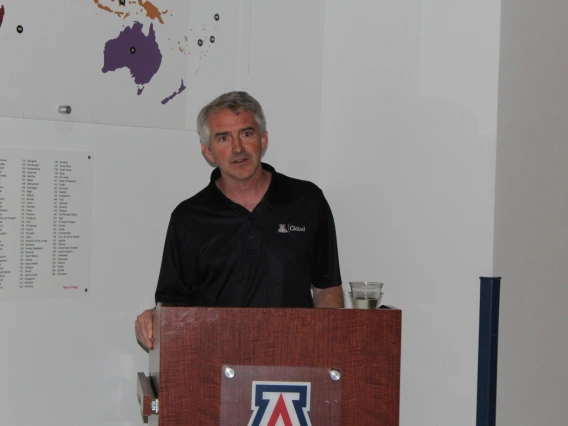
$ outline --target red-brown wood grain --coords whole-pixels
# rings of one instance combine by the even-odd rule
[[[341,426],[366,425],[397,426],[399,418],[401,310],[395,309],[362,310],[348,309],[200,308],[166,307],[159,306],[154,319],[155,348],[150,354],[150,375],[157,390],[160,407],[158,418],[160,426],[220,426],[220,414],[222,365],[245,366],[306,367],[337,368],[341,373]],[[319,387],[317,380],[312,385],[312,404],[310,416],[313,426],[326,426],[325,406],[315,394]],[[251,382],[238,392],[249,399],[234,414],[234,426],[247,425],[251,415],[250,402]],[[288,380],[276,375],[274,380]]]

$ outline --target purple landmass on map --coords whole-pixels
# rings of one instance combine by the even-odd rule
[[[101,72],[105,73],[125,67],[129,69],[135,83],[138,87],[138,96],[142,93],[145,84],[149,83],[152,78],[158,71],[161,65],[162,57],[152,24],[150,24],[149,32],[147,37],[142,31],[143,25],[137,21],[131,27],[127,27],[121,32],[117,38],[110,40],[105,44],[104,53],[104,65]]]
[[[167,103],[178,95],[186,89],[186,87],[184,84],[183,80],[182,78],[180,88],[172,94],[161,101],[162,104],[166,104]]]

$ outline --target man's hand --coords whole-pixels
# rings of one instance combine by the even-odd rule
[[[155,309],[146,310],[138,316],[135,322],[135,328],[136,336],[140,344],[149,350],[153,350],[153,320]]]
[[[313,296],[314,306],[317,308],[344,308],[344,300],[343,291],[341,286],[337,286],[325,289],[320,289],[313,286]]]

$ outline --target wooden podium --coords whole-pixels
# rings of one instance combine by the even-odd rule
[[[401,324],[401,310],[390,307],[372,310],[338,309],[169,307],[158,305],[154,319],[155,348],[150,353],[150,377],[138,372],[138,395],[143,416],[147,416],[149,424],[164,426],[255,426],[283,424],[287,425],[338,426],[373,425],[394,426],[399,424]]]

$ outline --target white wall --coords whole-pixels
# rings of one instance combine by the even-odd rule
[[[568,3],[562,0],[539,2],[524,0],[503,0],[499,97],[495,232],[495,272],[502,276],[498,371],[497,426],[568,425],[568,331],[566,327],[568,299],[567,291],[568,275],[567,251],[568,247],[568,166],[568,122],[566,115],[568,100],[568,29],[566,22]]]
[[[284,2],[276,0],[257,0],[252,2],[252,21],[249,89],[262,104],[267,117],[269,140],[266,161],[272,164],[280,172],[299,178],[319,182],[319,163],[321,132],[320,128],[322,79],[324,7],[325,0],[288,0]]]
[[[496,144],[500,3],[491,1],[411,0],[396,2],[369,0],[322,0],[302,1],[252,0],[252,15],[249,90],[264,104],[268,119],[271,145],[265,160],[284,173],[318,182],[325,191],[336,217],[344,280],[376,279],[385,281],[385,302],[403,308],[401,426],[466,426],[475,424],[478,304],[478,276],[502,274],[498,425],[566,424],[567,375],[563,363],[568,352],[566,331],[560,325],[565,318],[565,254],[567,203],[564,193],[567,125],[563,114],[567,97],[564,17],[567,11],[564,2],[503,1],[502,44],[498,148]],[[166,225],[171,208],[206,185],[210,168],[200,155],[195,133],[189,132],[0,118],[1,146],[88,150],[94,153],[92,284],[86,298],[0,301],[0,377],[0,423],[12,425],[140,425],[134,373],[147,370],[147,355],[137,346],[133,333],[133,318],[152,303]],[[495,149],[498,149],[495,230],[494,223]]]
[[[136,395],[136,372],[148,370],[148,355],[136,344],[133,327],[136,315],[152,304],[167,222],[171,211],[178,202],[192,195],[207,184],[211,169],[201,156],[196,134],[191,132],[0,118],[0,145],[30,148],[88,150],[94,153],[93,234],[91,287],[84,299],[55,299],[11,300],[0,302],[0,378],[0,423],[12,426],[142,425]],[[311,1],[308,6],[299,0],[285,2],[260,0],[252,3],[251,50],[249,90],[266,106],[271,144],[265,160],[286,174],[316,180],[319,176],[319,162],[323,20],[323,0]]]
[[[55,149],[85,149],[93,152],[94,165],[92,273],[88,296],[81,299],[45,299],[9,300],[0,303],[0,321],[3,339],[0,355],[0,374],[5,385],[0,388],[3,425],[122,425],[139,424],[137,401],[135,395],[135,372],[147,370],[147,356],[136,344],[132,328],[136,313],[153,304],[152,295],[161,256],[161,249],[169,213],[179,200],[202,186],[210,167],[200,157],[194,134],[187,132],[28,120],[0,119],[2,143],[9,146]]]
[[[326,5],[323,81],[321,183],[333,209],[338,230],[343,280],[381,280],[385,282],[385,303],[401,307],[403,311],[402,376],[401,383],[401,426],[466,426],[475,424],[476,398],[479,291],[479,275],[492,275],[495,149],[500,5],[495,1],[431,0],[394,2],[370,0],[327,0]]]

